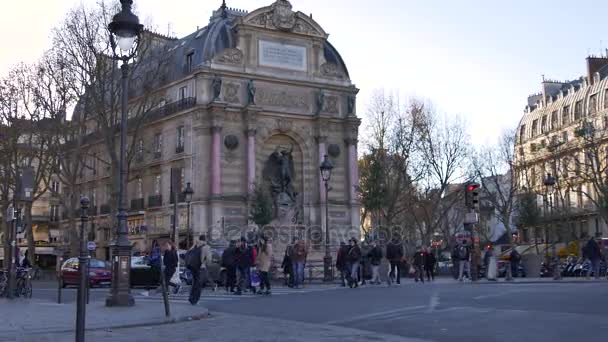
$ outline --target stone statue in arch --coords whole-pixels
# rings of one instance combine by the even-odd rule
[[[278,146],[275,150],[268,158],[264,166],[263,175],[264,181],[270,188],[274,206],[274,217],[282,224],[292,224],[296,222],[298,213],[297,204],[297,198],[298,194],[295,190],[293,183],[295,176],[295,169],[293,157],[293,145],[288,149]]]

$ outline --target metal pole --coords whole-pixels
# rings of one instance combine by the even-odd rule
[[[328,182],[326,179],[324,183],[325,185],[325,246],[324,269],[324,281],[329,282],[333,281],[332,262],[332,258],[330,252],[329,246],[330,242],[329,225],[329,210],[328,201],[329,187]]]
[[[106,306],[133,306],[135,302],[130,290],[130,275],[131,249],[128,234],[126,204],[127,171],[126,154],[127,130],[128,96],[128,77],[129,69],[128,60],[124,59],[121,66],[122,76],[122,94],[121,117],[120,140],[120,158],[119,165],[120,173],[118,207],[118,227],[116,240],[112,244],[112,282],[110,295],[106,301]]]
[[[75,342],[85,342],[85,328],[86,306],[87,297],[88,277],[88,256],[86,239],[85,234],[85,225],[88,220],[87,209],[89,204],[85,202],[85,198],[81,200],[82,208],[80,232],[80,245],[79,266],[80,282],[77,297],[77,308],[76,331]]]
[[[173,233],[172,231],[174,243],[176,247],[177,249],[179,245],[179,244],[177,224],[178,224],[178,220],[177,216],[178,212],[178,208],[177,204],[178,200],[177,187],[176,185],[173,192],[174,199],[173,212]]]
[[[8,259],[8,268],[7,266],[8,274],[8,283],[7,298],[12,299],[14,296],[14,292],[16,281],[15,275],[16,275],[16,238],[16,219],[12,218],[14,219],[10,222],[9,237],[8,241],[10,245]],[[15,208],[14,212],[16,215],[16,201],[13,201],[13,208]]]
[[[554,257],[553,278],[555,280],[561,280],[561,272],[559,268],[559,259],[557,255],[556,244],[554,240],[552,248]],[[549,200],[550,212],[550,216],[552,216],[553,208],[553,194],[551,194],[551,196]],[[556,234],[555,229],[555,225],[553,228],[554,233],[554,237]]]
[[[186,245],[186,249],[189,249],[190,247],[191,232],[190,221],[191,203],[189,200],[187,203],[187,234]]]

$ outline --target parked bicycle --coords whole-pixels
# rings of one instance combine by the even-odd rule
[[[8,286],[8,278],[6,272],[2,270],[0,270],[0,297],[6,297]]]
[[[16,284],[15,295],[16,297],[31,298],[33,293],[32,286],[32,281],[31,268],[17,268],[16,279]]]

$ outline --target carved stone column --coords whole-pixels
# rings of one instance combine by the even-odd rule
[[[210,125],[211,143],[209,156],[210,174],[209,180],[210,206],[209,225],[207,229],[207,234],[211,237],[218,238],[217,234],[221,229],[220,225],[222,216],[222,180],[221,157],[221,148],[222,144],[221,137],[223,126],[223,118],[225,114],[225,104],[212,104],[210,111]]]
[[[347,146],[348,180],[350,215],[351,227],[355,229],[359,229],[361,223],[360,210],[360,204],[358,199],[359,175],[357,149],[358,139],[358,128],[361,122],[358,118],[350,118],[345,124],[345,142]]]
[[[210,192],[212,197],[217,197],[221,196],[221,137],[222,127],[218,126],[211,126],[211,154],[210,160],[211,170],[210,175],[211,173]]]
[[[251,194],[253,192],[254,188],[256,174],[255,173],[255,169],[256,155],[255,157],[256,145],[255,139],[256,137],[256,129],[249,129],[246,131],[247,141],[247,193]]]

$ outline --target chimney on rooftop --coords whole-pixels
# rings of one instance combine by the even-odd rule
[[[597,72],[608,64],[608,57],[604,56],[597,57],[595,56],[590,56],[586,58],[587,64],[587,79],[589,80],[590,84],[594,84],[595,82],[595,78],[594,76],[596,72]]]

